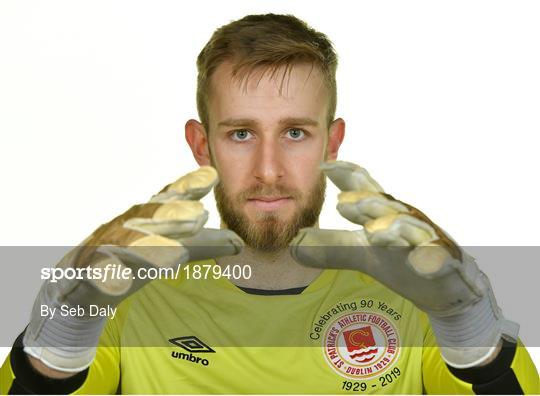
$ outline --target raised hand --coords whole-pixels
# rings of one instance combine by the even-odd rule
[[[479,269],[474,259],[458,246],[446,233],[419,210],[386,194],[377,182],[361,167],[350,162],[335,161],[322,164],[321,168],[340,190],[337,208],[340,214],[352,222],[364,226],[361,230],[355,231],[303,228],[291,243],[291,254],[295,260],[307,266],[350,269],[362,271],[414,303],[418,307],[429,314],[440,345],[455,347],[454,350],[446,350],[447,361],[458,368],[476,364],[492,351],[503,333],[513,339],[517,338],[517,325],[504,321],[495,300],[488,278]],[[464,313],[468,315],[483,315],[478,333],[466,339],[458,339],[452,334],[457,319],[463,321]],[[474,350],[470,348],[463,354],[461,348],[457,354],[455,348],[480,347]]]
[[[92,318],[86,315],[64,317],[60,315],[51,318],[42,315],[41,306],[47,306],[49,310],[56,309],[65,304],[71,307],[86,307],[93,305],[109,309],[115,306],[149,282],[149,279],[137,276],[141,269],[160,268],[174,268],[190,260],[200,260],[238,254],[243,246],[243,241],[231,230],[202,229],[208,218],[208,213],[198,200],[209,192],[218,181],[217,173],[213,167],[202,167],[169,185],[147,203],[134,206],[124,213],[100,227],[79,246],[71,250],[56,267],[64,268],[102,270],[113,264],[133,275],[125,277],[107,277],[60,278],[57,282],[45,281],[35,301],[30,323],[26,330],[23,341],[25,352],[42,362],[48,367],[63,372],[79,372],[91,363],[106,318]]]

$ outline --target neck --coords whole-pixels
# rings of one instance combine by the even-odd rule
[[[250,265],[252,277],[248,279],[243,278],[231,280],[235,285],[250,288],[270,290],[278,290],[301,287],[309,285],[322,271],[321,269],[305,267],[297,263],[291,256],[288,249],[270,253],[262,252],[245,246],[241,253],[237,255],[218,258],[216,261],[223,269],[227,266],[239,265],[241,266]]]

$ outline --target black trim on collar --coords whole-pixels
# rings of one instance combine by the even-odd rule
[[[307,286],[295,288],[286,289],[278,290],[273,290],[259,289],[236,286],[241,290],[249,294],[262,295],[294,295],[301,294],[307,287]]]

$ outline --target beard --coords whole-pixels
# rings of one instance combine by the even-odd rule
[[[218,211],[227,228],[239,235],[249,247],[267,253],[280,251],[286,248],[301,228],[313,226],[317,222],[324,202],[326,185],[325,175],[321,173],[319,178],[311,190],[304,194],[296,190],[280,186],[270,187],[258,185],[245,190],[235,197],[231,197],[225,190],[220,182],[215,188],[215,197]],[[294,213],[289,220],[282,219],[277,213],[260,211],[255,221],[251,221],[242,210],[242,206],[253,196],[288,196],[295,202],[304,202]]]

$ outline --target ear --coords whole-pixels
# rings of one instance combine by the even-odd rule
[[[209,150],[209,144],[206,131],[203,125],[199,122],[193,119],[186,122],[185,129],[185,137],[187,142],[191,149],[193,155],[195,159],[200,166],[209,165],[211,164]]]
[[[326,153],[326,161],[333,160],[337,159],[339,149],[343,141],[345,133],[345,122],[342,118],[338,118],[331,123],[329,130],[328,141]]]

